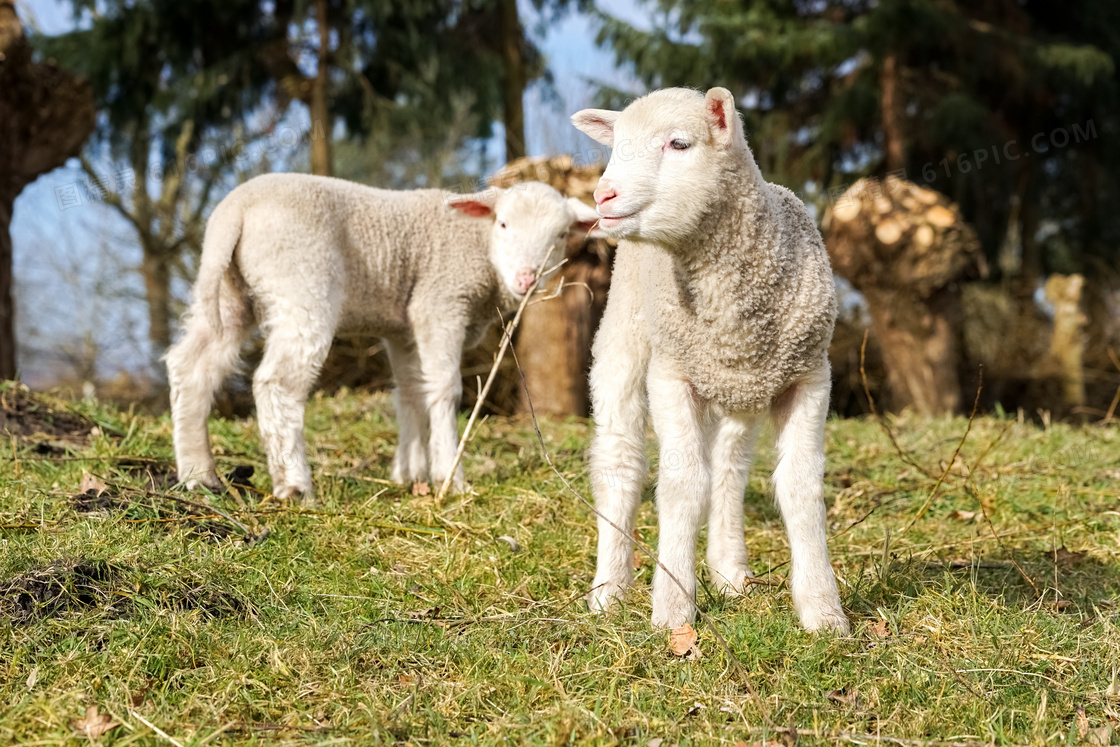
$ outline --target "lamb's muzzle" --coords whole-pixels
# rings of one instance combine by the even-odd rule
[[[633,581],[631,536],[645,476],[644,442],[647,418],[652,420],[661,451],[657,495],[660,528],[659,567],[653,578],[653,624],[673,628],[695,619],[695,551],[699,529],[706,519],[709,529],[707,560],[715,587],[729,594],[741,593],[748,573],[742,505],[755,436],[766,413],[777,427],[779,460],[774,475],[776,497],[786,524],[792,557],[789,587],[803,626],[848,631],[827,549],[823,495],[824,454],[823,436],[831,383],[826,353],[836,315],[835,289],[823,243],[803,204],[786,189],[764,182],[746,143],[731,93],[716,87],[705,94],[683,88],[656,91],[618,112],[585,109],[572,117],[575,126],[615,150],[595,194],[601,228],[620,239],[607,306],[595,340],[591,384],[596,431],[589,456],[593,490],[600,513],[597,570],[588,602],[593,609],[604,610],[622,596]],[[624,145],[646,143],[639,157]]]

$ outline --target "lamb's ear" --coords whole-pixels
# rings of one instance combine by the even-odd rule
[[[705,103],[707,119],[713,138],[717,144],[725,147],[743,138],[741,121],[735,106],[735,100],[730,91],[721,87],[716,87],[709,90],[705,96]]]
[[[614,125],[620,113],[616,111],[596,109],[584,109],[572,115],[571,120],[574,126],[598,142],[613,148],[614,140]]]
[[[571,197],[566,199],[576,218],[571,225],[572,230],[582,235],[598,238],[606,237],[606,233],[592,230],[601,218],[596,211],[577,198]]]
[[[501,193],[499,189],[492,187],[482,192],[452,196],[446,200],[446,204],[451,208],[471,217],[493,217],[496,203]]]

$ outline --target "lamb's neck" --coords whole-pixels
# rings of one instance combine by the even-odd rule
[[[722,199],[709,211],[709,218],[701,222],[702,230],[673,252],[677,278],[686,297],[699,316],[704,317],[718,310],[725,317],[729,299],[745,300],[764,290],[758,287],[759,280],[767,276],[767,268],[776,258],[771,255],[776,242],[772,240],[777,220],[769,191],[752,159],[747,168],[733,174],[725,181]]]

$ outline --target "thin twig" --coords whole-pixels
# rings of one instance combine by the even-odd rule
[[[596,506],[575,489],[555,465],[545,444],[536,415],[523,370],[514,350],[513,355],[520,377],[536,435],[545,461],[567,490],[593,512],[597,516],[625,537],[637,547],[641,553],[650,558],[663,573],[685,594],[689,593],[680,580],[662,564],[653,551],[637,538],[630,535],[613,521],[598,510]],[[770,718],[765,704],[753,686],[749,677],[741,663],[733,653],[730,646],[710,616],[694,605],[699,618],[709,630],[727,658],[738,672],[742,681],[750,696],[755,702],[764,723],[773,729],[774,725]]]
[[[484,385],[477,397],[457,448],[455,456],[447,475],[436,494],[437,502],[442,502],[450,487],[471,436],[473,426],[484,403],[506,352],[510,346],[513,332],[519,324],[523,313],[530,300],[536,292],[544,276],[549,273],[545,269],[551,256],[551,250],[538,269],[537,278],[521,300],[514,317],[507,327],[503,329],[502,341]]]
[[[983,369],[982,364],[979,370],[979,380],[973,406],[965,430],[950,459],[944,468],[932,490],[925,502],[904,530],[909,531],[928,509],[936,497],[941,486],[951,470],[969,435],[977,413],[983,384]]]

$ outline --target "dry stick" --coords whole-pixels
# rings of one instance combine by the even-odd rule
[[[992,521],[980,496],[970,489],[979,506],[982,514],[990,530],[992,535],[1000,549],[1007,553],[1011,562],[1016,569],[1030,585],[1038,598],[1042,596],[1037,586],[1033,580],[1020,566],[1015,559],[1014,553],[1007,548],[1003,543],[1002,539],[997,532]]]
[[[878,410],[869,388],[865,368],[865,360],[866,348],[868,340],[869,330],[865,330],[863,341],[861,346],[859,367],[863,389],[869,403],[872,413],[902,460],[930,479],[934,479],[933,475],[913,459],[899,444],[892,430]]]
[[[541,448],[542,455],[548,465],[569,492],[585,505],[597,516],[630,541],[646,556],[651,559],[687,597],[688,592],[679,579],[664,566],[653,552],[643,543],[635,537],[629,535],[613,521],[602,513],[574,488],[554,464],[546,446],[536,417],[535,411],[524,374],[514,350],[513,355],[522,383],[534,428]],[[750,679],[742,665],[732,652],[729,644],[708,615],[694,605],[695,609],[701,620],[711,632],[725,655],[738,672],[749,695],[755,702],[766,727],[777,730],[769,716],[765,704],[751,683]]]
[[[909,531],[928,509],[936,497],[941,486],[949,473],[969,435],[977,412],[983,384],[983,369],[982,364],[979,370],[979,381],[973,406],[965,430],[952,455],[936,482],[930,494],[920,509],[904,530]]]
[[[1120,387],[1119,385],[1112,401],[1105,417],[1102,423],[1106,424],[1112,421],[1118,405],[1120,405]],[[1108,354],[1115,367],[1120,371],[1120,361],[1111,347],[1108,347]]]
[[[471,435],[472,428],[485,401],[506,351],[510,346],[512,334],[519,324],[522,315],[530,300],[536,292],[544,275],[552,272],[567,261],[562,261],[546,273],[545,268],[551,256],[551,250],[538,270],[536,279],[521,301],[513,319],[504,330],[501,344],[484,385],[477,398],[459,443],[452,465],[437,494],[437,503],[442,501],[450,487]]]

